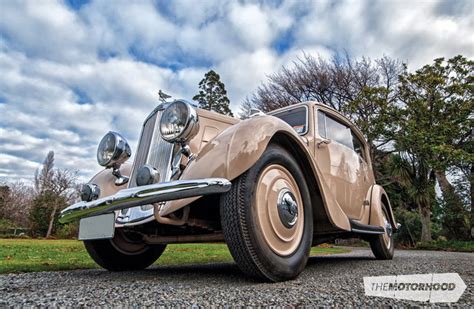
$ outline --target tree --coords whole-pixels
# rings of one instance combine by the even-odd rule
[[[53,209],[57,209],[64,208],[67,204],[67,203],[64,197],[56,195],[53,191],[44,191],[39,194],[33,199],[32,203],[32,207],[29,215],[31,222],[31,231],[32,235],[37,236],[43,236],[50,237],[52,233],[58,226],[58,218],[59,212]]]
[[[54,151],[49,151],[43,163],[42,168],[36,171],[35,176],[35,184],[36,196],[33,202],[33,209],[30,217],[34,226],[38,231],[42,232],[46,221],[47,222],[46,237],[50,237],[57,221],[57,217],[60,209],[64,207],[77,196],[77,192],[75,182],[77,178],[77,172],[72,172],[66,169],[54,169]],[[45,213],[48,213],[48,218],[45,222]]]
[[[413,73],[406,71],[400,75],[400,84],[399,93],[400,107],[396,123],[398,129],[395,136],[397,150],[408,155],[418,162],[422,162],[424,167],[424,178],[429,179],[435,178],[439,183],[445,203],[445,207],[456,209],[455,213],[464,208],[462,199],[456,192],[446,175],[450,168],[462,165],[472,166],[474,160],[471,134],[473,125],[472,112],[474,108],[473,92],[474,70],[474,63],[461,56],[457,56],[446,61],[442,58],[435,59],[433,64],[425,66]],[[422,222],[429,223],[430,208],[428,204],[421,207]],[[450,225],[462,227],[464,221],[461,216],[456,224],[451,221]],[[430,240],[429,234],[422,234],[422,240]],[[424,184],[428,186],[435,186],[430,182],[425,180]]]
[[[54,165],[54,151],[49,151],[43,162],[41,169],[36,170],[34,179],[35,189],[38,192],[53,191]]]
[[[6,200],[7,202],[9,195],[10,197],[10,187],[6,185],[0,185],[0,213],[2,216],[0,217],[4,217],[3,213],[3,209],[4,209],[6,205]]]
[[[20,182],[16,182],[0,186],[0,218],[4,218],[8,220],[17,227],[21,227],[25,228],[30,225],[29,214],[34,193],[32,187]]]
[[[199,107],[204,109],[211,110],[219,113],[228,115],[233,117],[232,111],[231,111],[229,106],[230,102],[227,96],[227,92],[224,83],[220,82],[220,77],[215,71],[211,70],[205,74],[204,78],[200,81],[199,86],[200,89],[198,94],[193,97],[193,100],[198,101]]]
[[[408,195],[409,200],[414,204],[417,205],[420,216],[422,228],[421,235],[421,241],[431,241],[431,206],[435,198],[435,179],[434,174],[430,169],[426,161],[421,160],[417,157],[407,153],[402,155],[392,155],[390,158],[390,174],[392,174]]]

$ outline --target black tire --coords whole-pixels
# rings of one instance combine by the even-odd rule
[[[288,151],[278,145],[270,144],[257,162],[250,169],[233,181],[231,190],[221,196],[220,202],[222,227],[225,240],[234,259],[241,270],[245,273],[260,280],[276,282],[292,279],[302,272],[307,262],[312,243],[313,225],[312,209],[309,192],[302,172],[298,164]],[[274,252],[265,240],[259,226],[253,204],[256,200],[256,188],[260,173],[268,166],[274,164],[282,166],[291,173],[298,186],[303,203],[304,217],[304,223],[302,237],[296,249],[289,255],[282,256]]]
[[[84,241],[84,245],[91,258],[100,266],[110,271],[124,271],[141,270],[146,268],[155,262],[161,255],[167,246],[165,245],[150,245],[135,243],[126,238],[121,231],[117,228],[115,237],[112,239],[90,240]]]
[[[376,259],[383,260],[391,260],[394,255],[394,245],[393,232],[388,234],[387,229],[385,233],[389,235],[390,241],[388,247],[384,239],[384,235],[377,235],[371,238],[369,242],[372,251]],[[386,206],[382,203],[382,209],[386,218],[389,218],[388,213]]]

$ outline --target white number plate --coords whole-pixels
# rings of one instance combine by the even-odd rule
[[[106,214],[92,217],[85,218],[80,220],[79,233],[79,240],[107,239],[114,238],[115,217],[115,213]]]

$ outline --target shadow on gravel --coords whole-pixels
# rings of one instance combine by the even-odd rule
[[[229,283],[238,281],[249,282],[248,278],[239,270],[236,264],[230,263],[214,263],[212,264],[197,264],[174,266],[165,266],[155,265],[141,271],[112,272],[102,269],[98,269],[90,270],[78,273],[74,276],[84,279],[88,278],[92,279],[109,280],[125,282],[129,281],[168,280],[175,280],[185,282],[192,280],[202,281],[204,279],[208,282],[212,282],[213,278],[222,282],[229,281]]]
[[[260,282],[248,277],[241,272],[235,263],[213,263],[211,264],[197,264],[174,266],[164,266],[156,265],[142,271],[118,272],[111,272],[100,269],[90,270],[78,273],[74,276],[85,279],[89,278],[92,279],[111,280],[123,282],[144,281],[152,280],[175,281],[175,280],[185,282],[190,280],[200,281],[204,280],[208,283],[217,280],[221,283],[227,282],[231,284],[254,284]],[[373,257],[365,256],[322,256],[310,257],[306,267],[314,270],[323,269],[327,266],[341,264],[348,262],[353,263],[358,261],[363,262],[375,259]]]
[[[315,257],[310,257],[307,263],[307,266],[314,265],[325,265],[339,263],[343,262],[347,262],[364,261],[375,260],[375,258],[374,257],[366,256],[313,256]]]

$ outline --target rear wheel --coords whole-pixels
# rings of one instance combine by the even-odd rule
[[[85,247],[90,256],[97,264],[106,269],[112,271],[142,270],[154,263],[161,255],[165,249],[167,245],[149,245],[133,238],[133,235],[128,235],[120,229],[116,229],[115,235],[113,239],[89,240],[84,241]]]
[[[251,276],[270,281],[282,281],[296,277],[304,268],[308,258],[312,240],[313,223],[309,192],[303,175],[297,163],[288,151],[276,145],[270,145],[254,166],[234,181],[231,190],[221,197],[221,218],[224,237],[232,255],[241,270]]]
[[[385,234],[378,235],[370,239],[370,246],[374,255],[377,259],[386,260],[392,259],[394,255],[394,248],[393,233],[392,226],[388,218],[389,218],[387,208],[383,203],[382,207],[383,225],[385,230]]]

